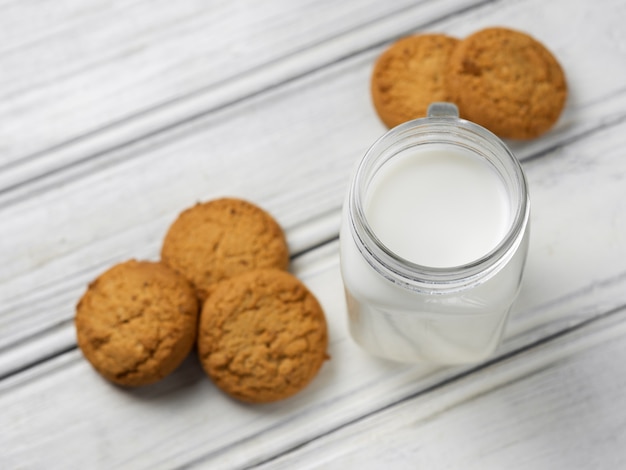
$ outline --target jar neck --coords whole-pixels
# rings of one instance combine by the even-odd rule
[[[374,143],[366,153],[359,165],[351,185],[348,198],[348,215],[353,239],[362,256],[375,271],[391,282],[413,291],[444,294],[466,289],[485,282],[502,269],[512,257],[522,240],[529,216],[529,203],[526,179],[519,162],[502,141],[489,131],[473,123],[461,119],[447,107],[429,108],[429,117],[408,122],[389,131]],[[383,244],[372,229],[365,214],[364,203],[369,185],[379,169],[392,158],[403,152],[432,144],[455,147],[471,152],[486,161],[496,172],[502,180],[508,194],[512,219],[509,229],[499,243],[489,252],[474,261],[454,267],[432,267],[421,265],[400,257]]]

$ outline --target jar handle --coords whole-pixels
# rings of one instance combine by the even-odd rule
[[[428,108],[427,115],[430,118],[459,118],[459,112],[457,107],[455,104],[447,102],[435,102],[430,104]]]

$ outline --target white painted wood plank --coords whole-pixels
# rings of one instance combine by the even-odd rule
[[[264,407],[242,406],[224,398],[205,379],[193,360],[166,382],[142,391],[124,392],[105,383],[94,374],[76,350],[1,383],[0,407],[9,411],[2,416],[3,437],[2,448],[15,449],[6,455],[14,461],[25,461],[35,466],[49,458],[64,464],[104,468],[114,466],[122,468],[169,467],[195,462],[222,468],[258,463],[361,417],[417,393],[465,370],[404,366],[374,359],[358,349],[346,334],[344,296],[337,265],[336,243],[298,258],[293,268],[320,298],[328,315],[332,340],[330,350],[333,357],[309,390],[291,401]],[[626,279],[623,262],[626,248],[626,216],[623,178],[626,173],[626,163],[620,150],[626,143],[626,122],[525,164],[532,190],[535,212],[528,271],[506,344],[499,354],[507,354],[562,329],[603,315],[607,310],[626,305]],[[68,453],[63,443],[81,441],[84,451]],[[592,235],[597,248],[592,251],[579,250]],[[38,451],[33,453],[24,437],[27,432]],[[561,345],[554,349],[566,355],[574,352]],[[552,207],[560,207],[560,217],[550,217]],[[70,425],[58,430],[59,415]],[[544,363],[530,362],[534,370],[543,369]],[[623,322],[608,331],[623,331]],[[572,265],[583,265],[585,269],[572,269]],[[581,184],[585,191],[572,191]],[[582,227],[581,221],[587,221],[589,228]],[[542,252],[552,249],[550,257]]]
[[[7,345],[39,332],[40,338],[20,351],[9,347],[8,370],[21,358],[36,358],[37,348],[60,348],[58,340],[70,343],[72,306],[86,281],[110,263],[128,256],[155,257],[163,231],[176,212],[193,200],[227,192],[249,197],[273,211],[288,230],[290,243],[296,252],[331,236],[350,167],[381,128],[365,99],[369,67],[376,51],[371,51],[153,138],[107,154],[107,158],[59,173],[44,182],[60,185],[28,199],[12,202],[0,210],[0,241],[0,259],[7,259],[0,286],[0,338]],[[330,317],[332,358],[311,388],[288,402],[262,407],[242,406],[223,397],[207,382],[193,359],[161,385],[127,393],[100,380],[74,350],[0,382],[0,447],[7,466],[45,466],[50,463],[85,468],[167,468],[192,462],[218,469],[260,462],[432,386],[462,370],[404,366],[374,360],[356,348],[345,332],[345,309],[333,244],[324,255],[315,250],[299,259],[293,269],[317,292]],[[563,21],[594,18],[590,28],[563,29],[564,44],[558,52],[576,69],[573,100],[558,130],[545,138],[516,148],[525,156],[558,147],[526,163],[534,203],[533,228],[528,274],[502,354],[598,316],[625,303],[624,253],[626,249],[624,130],[625,95],[621,82],[624,52],[616,35],[624,11],[617,4],[608,17],[582,2],[561,6]],[[427,422],[440,422],[420,437],[439,436],[453,428],[454,443],[460,445],[478,417],[495,415],[486,440],[461,447],[459,454],[489,466],[538,448],[517,443],[519,436],[532,438],[551,423],[527,409],[528,422],[514,432],[497,399],[489,399],[459,415],[444,410],[473,397],[571,356],[576,364],[583,348],[591,347],[619,357],[606,368],[615,373],[623,360],[623,346],[613,350],[613,339],[624,334],[624,322],[620,314],[594,321],[598,334],[565,337],[550,353],[521,358],[515,367],[502,366],[493,383],[489,369],[468,387],[454,390]],[[530,1],[481,10],[451,25],[465,28],[502,19],[540,35],[554,34],[548,26],[562,20],[538,17],[535,10],[544,3]],[[512,391],[515,405],[549,396],[556,403],[572,404],[597,431],[603,423],[617,424],[603,396],[597,397],[590,410],[599,410],[599,422],[582,408],[586,403],[567,388],[562,392],[542,379],[536,382],[539,398],[521,380],[503,388]],[[585,386],[584,377],[597,377],[597,388],[612,387],[608,375],[601,370],[605,353],[600,353],[582,373],[570,368],[569,388]],[[613,457],[621,448],[620,440],[606,441],[600,438],[585,448],[591,458]],[[397,435],[402,442],[412,443],[417,428],[403,420]],[[336,459],[359,457],[363,438]],[[546,405],[544,410],[560,412],[573,427],[581,426],[575,415]],[[374,455],[393,448],[393,441],[383,441]],[[395,433],[397,415],[389,412],[390,430]],[[576,443],[584,431],[573,428],[569,434]],[[55,325],[58,338],[41,334]],[[584,134],[609,122],[606,131]],[[331,103],[319,103],[319,96],[332,96]],[[319,232],[307,228],[312,220],[318,222]],[[576,143],[560,145],[574,135]],[[537,7],[530,14],[523,5]],[[536,460],[537,467],[552,460]]]
[[[119,468],[170,468],[213,453],[212,468],[228,468],[257,458],[270,456],[290,443],[292,439],[270,439],[278,433],[283,434],[287,429],[297,438],[324,427],[327,421],[318,411],[334,411],[335,419],[344,420],[352,407],[345,408],[352,392],[368,377],[367,370],[407,368],[398,364],[389,368],[370,359],[345,338],[345,324],[341,308],[343,301],[337,270],[312,265],[311,278],[307,269],[297,271],[319,297],[327,312],[331,334],[330,353],[334,358],[325,365],[320,375],[310,387],[292,400],[265,406],[242,405],[226,398],[214,388],[204,376],[195,360],[190,360],[170,378],[156,386],[134,391],[125,391],[106,383],[96,375],[76,351],[42,364],[36,377],[28,373],[3,381],[0,385],[0,406],[5,412],[0,415],[3,430],[0,447],[8,450],[3,456],[8,465],[18,462],[27,467],[38,466],[52,458],[60,467]],[[256,455],[231,452],[230,446],[251,438]],[[339,378],[339,366],[356,353],[356,361],[350,361],[350,372]],[[64,423],[53,435],[45,436],[45,430],[56,422],[61,415]],[[84,441],[71,454],[62,443]],[[18,443],[16,437],[26,432],[32,433],[29,441]],[[30,450],[30,443],[37,443],[37,453]]]
[[[0,275],[0,347],[10,345],[72,318],[75,301],[88,281],[113,262],[132,257],[156,258],[164,231],[179,211],[198,200],[231,193],[248,198],[272,211],[286,228],[293,253],[329,238],[330,222],[322,232],[306,228],[311,220],[336,220],[352,166],[370,143],[384,131],[369,103],[368,87],[371,64],[379,50],[371,50],[306,77],[148,139],[139,141],[86,164],[50,176],[39,185],[33,183],[23,190],[45,191],[18,202],[0,198],[0,203],[10,204],[0,210],[0,257],[4,262]],[[618,122],[626,116],[626,94],[620,74],[607,74],[599,88],[597,75],[582,67],[566,44],[558,51],[576,92],[557,130],[540,140],[515,146],[522,158],[546,150],[611,122]],[[616,14],[590,25],[579,33],[586,38],[588,58],[625,67],[624,52],[617,47],[599,51],[603,31],[610,31],[623,20]],[[501,9],[484,9],[470,13],[466,22],[495,23],[525,21],[527,29],[537,28],[530,15],[521,15],[519,5],[504,4]],[[594,183],[601,186],[612,170],[607,167]],[[456,18],[440,25],[453,31],[460,26]],[[570,5],[577,18],[585,3]],[[526,0],[526,7],[533,12],[539,0]],[[562,205],[569,205],[569,199],[556,196]],[[18,190],[4,197],[22,197]],[[580,53],[579,42],[570,44]],[[560,211],[551,201],[550,210]]]
[[[425,366],[408,366],[375,359],[360,350],[348,337],[345,321],[345,307],[334,245],[329,245],[321,251],[308,254],[293,268],[319,298],[327,313],[331,337],[330,352],[332,358],[309,388],[291,400],[266,406],[250,406],[233,402],[217,391],[203,375],[195,359],[190,359],[174,375],[157,385],[134,391],[125,391],[108,384],[94,373],[76,350],[0,382],[0,407],[5,411],[0,417],[3,432],[0,438],[0,447],[10,450],[3,455],[8,463],[19,462],[27,467],[37,467],[54,460],[60,467],[119,468],[171,468],[191,463],[212,468],[238,468],[271,459],[318,436],[322,436],[366,415],[404,400],[467,370],[462,368],[439,369]],[[560,341],[550,354],[536,353],[531,360],[521,359],[512,371],[510,365],[498,367],[507,374],[498,376],[498,383],[505,383],[545,367],[580,350],[626,333],[626,315],[623,311],[607,320],[595,320],[603,332],[599,339],[590,334],[575,334],[576,338],[587,338],[582,344]],[[453,393],[454,403],[463,401],[490,389],[494,382],[479,377],[469,390]],[[496,426],[509,424],[498,421],[500,415],[490,416]],[[511,354],[511,344],[506,344],[500,354]],[[82,444],[68,451],[68,442]],[[449,399],[437,409],[445,410],[450,403]],[[64,425],[59,427],[60,416]]]
[[[480,0],[448,0],[433,2],[403,0],[390,3],[375,0],[334,2],[323,0],[296,2],[274,0],[261,3],[243,0],[213,2],[185,1],[83,2],[73,0],[59,4],[29,0],[0,7],[0,121],[0,168],[28,156],[27,164],[10,175],[13,182],[38,175],[53,167],[149,133],[242,97],[389,38]],[[41,151],[53,153],[42,158]],[[5,176],[0,188],[8,184]]]
[[[338,469],[346,468],[375,469],[381,468],[410,469],[418,468],[483,470],[496,469],[574,469],[623,468],[626,464],[626,418],[622,412],[626,407],[626,372],[623,366],[626,356],[626,309],[609,317],[448,384],[404,401],[398,405],[344,427],[259,468]]]

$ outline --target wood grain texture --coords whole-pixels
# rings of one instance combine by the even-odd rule
[[[67,15],[49,23],[41,19],[44,39],[18,44],[3,57],[0,51],[0,65],[10,70],[5,87],[12,91],[3,101],[11,123],[0,136],[5,147],[0,153],[0,189],[12,188],[62,167],[75,163],[222,107],[289,80],[393,37],[485,0],[447,0],[440,2],[345,2],[339,7],[328,1],[300,2],[296,8],[281,0],[269,2],[261,12],[248,1],[203,3],[189,0],[175,6],[163,2],[99,3],[86,8],[71,2],[67,5]],[[11,13],[28,25],[30,2],[24,2],[24,10]]]
[[[277,213],[270,199],[277,199],[297,214],[295,222],[287,212],[279,219],[309,241],[311,231],[297,229],[306,221],[314,221],[338,209],[341,197],[336,189],[346,183],[348,166],[382,130],[369,111],[364,87],[357,112],[347,107],[340,110],[342,114],[352,116],[325,139],[321,138],[328,130],[328,116],[343,117],[337,113],[342,102],[324,108],[324,102],[316,99],[315,93],[325,93],[323,80],[328,72],[322,72],[304,83],[288,84],[285,92],[274,91],[187,122],[195,114],[188,108],[183,120],[186,124],[116,148],[116,139],[108,140],[115,150],[104,154],[80,155],[81,164],[67,167],[65,159],[53,154],[49,161],[53,169],[36,161],[36,172],[44,171],[46,176],[13,188],[15,173],[1,172],[0,177],[8,178],[7,187],[0,197],[5,209],[1,216],[12,222],[3,226],[0,239],[4,240],[1,255],[7,259],[0,281],[11,279],[10,284],[1,286],[0,305],[6,305],[6,311],[15,312],[15,304],[37,311],[31,302],[40,295],[65,304],[65,315],[41,322],[36,313],[20,317],[33,326],[17,325],[7,318],[8,328],[16,327],[22,335],[13,338],[9,329],[0,347],[46,329],[68,319],[73,308],[72,302],[87,281],[112,262],[133,256],[154,257],[166,227],[185,206],[214,195],[232,194],[250,198]],[[398,33],[383,16],[379,32],[367,30],[345,41],[317,52],[298,66],[306,69],[362,46],[362,41]],[[352,134],[361,131],[353,123],[368,116],[374,129],[367,141],[363,138],[358,150],[342,147],[349,154],[349,162],[331,162],[338,157],[335,148],[347,126]],[[127,247],[121,253],[107,244],[100,253],[94,238],[112,236]],[[429,13],[417,7],[422,21],[449,13],[452,4],[447,4],[447,9],[430,8]],[[50,263],[57,265],[56,274],[48,273],[36,280],[29,275]],[[319,238],[303,246],[299,239],[290,238],[292,252],[319,243]],[[309,191],[303,181],[317,180],[329,187]],[[79,255],[79,266],[66,263],[64,254]],[[285,70],[279,69],[268,76],[279,81],[285,79]],[[306,97],[317,106],[310,110],[298,106]],[[277,95],[287,97],[271,107],[269,114],[264,103],[272,103]],[[269,86],[257,77],[246,86]],[[84,272],[79,282],[71,281],[77,269]],[[298,202],[294,190],[308,195]],[[92,255],[107,258],[91,264]],[[267,184],[277,178],[281,179],[281,186]],[[312,127],[319,130],[302,141]],[[67,193],[74,182],[87,191],[76,188]],[[81,254],[81,247],[88,247],[89,255]],[[130,200],[136,210],[126,211]],[[93,176],[107,187],[100,186],[92,180]],[[336,77],[340,72],[334,69],[329,74]],[[344,91],[348,85],[344,80],[340,85]],[[8,256],[14,256],[15,263],[8,262]],[[17,166],[14,171],[21,172],[24,166]],[[51,305],[45,305],[44,311],[49,313]],[[98,212],[97,207],[105,208],[106,213]],[[239,137],[244,128],[246,139]],[[351,102],[358,96],[351,92]],[[136,159],[141,154],[148,160]]]
[[[287,229],[293,254],[328,238],[326,231],[319,237],[303,228],[309,223],[339,210],[351,168],[370,143],[385,130],[373,113],[367,91],[370,67],[380,47],[357,55],[280,87],[142,140],[74,166],[51,173],[44,178],[0,196],[0,217],[8,222],[0,227],[1,253],[4,264],[0,277],[0,305],[7,305],[0,314],[0,322],[6,329],[0,341],[3,345],[15,343],[72,317],[73,303],[89,280],[111,263],[131,257],[155,258],[162,236],[178,212],[198,200],[229,194],[250,198],[272,212]],[[581,138],[598,128],[625,119],[626,95],[620,73],[606,75],[601,86],[596,86],[598,76],[567,57],[573,57],[581,44],[573,42],[574,51],[554,50],[562,59],[572,87],[576,91],[559,126],[549,135],[525,146],[517,144],[516,150],[523,159],[539,156],[571,140]],[[616,47],[600,51],[598,38],[622,19],[614,14],[580,32],[587,39],[587,55],[615,64],[623,64],[623,51]],[[526,21],[525,27],[531,31],[538,26],[530,14],[520,15],[520,5],[504,4],[498,9],[484,7],[468,13],[467,22],[488,23]],[[567,33],[586,4],[582,3],[569,7],[570,17],[559,18],[558,28]],[[444,30],[456,31],[461,20],[454,16],[438,25]],[[538,5],[537,0],[526,1],[529,12]],[[29,308],[29,316],[19,308]]]
[[[421,366],[406,366],[373,359],[356,347],[346,331],[343,295],[337,262],[336,244],[329,244],[299,257],[292,267],[320,299],[329,319],[331,360],[310,388],[290,401],[260,408],[242,406],[225,398],[203,376],[195,360],[189,360],[181,370],[162,383],[144,391],[126,392],[109,386],[92,371],[76,350],[29,370],[35,375],[21,374],[4,381],[0,406],[8,411],[2,418],[5,430],[3,447],[10,448],[27,431],[39,437],[60,414],[74,426],[66,426],[39,446],[37,455],[19,447],[8,455],[13,459],[39,465],[42,458],[54,458],[68,465],[132,468],[155,467],[168,468],[190,463],[218,468],[239,467],[261,462],[346,426],[366,415],[388,408],[456,377],[471,374],[472,368],[441,369]],[[521,298],[515,310],[509,336],[498,356],[504,360],[568,331],[582,331],[615,315],[622,320],[626,289],[621,252],[603,239],[593,253],[580,253],[567,248],[569,243],[579,246],[592,232],[611,237],[610,227],[619,227],[617,234],[620,239],[626,234],[626,211],[622,210],[624,185],[616,178],[612,187],[605,185],[601,190],[580,192],[577,197],[566,189],[580,184],[580,177],[594,181],[590,168],[600,172],[609,168],[614,175],[626,174],[619,149],[626,138],[626,123],[608,129],[573,145],[531,162],[527,169],[535,206],[549,207],[549,201],[563,209],[562,219],[546,221],[539,214],[533,221],[532,250]],[[554,358],[537,354],[535,362],[519,361],[525,374],[546,368]],[[81,451],[64,457],[62,443],[83,439],[90,444]],[[549,174],[542,165],[549,164],[559,178],[547,181],[536,176]],[[611,320],[609,332],[623,332],[623,323]],[[593,229],[584,230],[579,220],[593,220]],[[105,451],[94,447],[104,438],[108,445]],[[571,264],[584,264],[585,270],[571,269]],[[602,156],[592,155],[591,148],[603,150]],[[593,287],[587,288],[588,279],[596,278]],[[552,248],[550,256],[538,254]],[[80,419],[89,410],[89,421]],[[568,355],[561,345],[554,349]],[[559,275],[542,276],[550,270]],[[559,230],[550,227],[550,223],[559,224]],[[171,435],[182,437],[170,443]],[[594,345],[603,341],[589,340]],[[618,249],[626,249],[622,241]],[[583,406],[576,401],[571,406]]]
[[[622,468],[626,463],[626,420],[620,410],[626,406],[623,389],[626,384],[626,374],[622,366],[626,353],[626,310],[622,309],[584,328],[577,329],[544,344],[459,378],[447,384],[410,397],[394,406],[326,435],[312,443],[258,467],[279,469],[346,468],[374,469],[381,468],[408,469],[418,468],[511,469],[555,469]]]
[[[259,465],[282,468],[379,466],[445,468],[618,468],[624,465],[622,403],[626,291],[626,158],[626,64],[625,7],[621,2],[543,1],[343,2],[272,3],[256,6],[246,2],[89,2],[28,2],[0,2],[0,114],[5,124],[0,131],[0,424],[0,468],[62,468],[234,468]],[[544,42],[563,63],[571,92],[565,113],[555,130],[535,142],[511,143],[527,171],[533,205],[531,244],[526,278],[502,348],[493,360],[477,368],[444,368],[394,364],[374,359],[357,348],[347,334],[336,241],[340,208],[351,170],[370,143],[384,131],[368,100],[369,73],[374,59],[396,36],[425,28],[460,36],[494,24],[525,30]],[[196,201],[226,195],[249,198],[270,211],[286,229],[294,260],[292,268],[321,300],[329,320],[332,359],[308,390],[288,401],[260,407],[245,406],[227,399],[212,386],[192,356],[175,374],[156,386],[128,392],[107,384],[93,372],[76,349],[72,321],[75,303],[89,281],[113,263],[132,257],[156,260],[164,232],[179,211]],[[216,57],[219,49],[233,54]]]

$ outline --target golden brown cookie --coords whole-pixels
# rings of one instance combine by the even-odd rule
[[[497,27],[478,31],[459,43],[453,52],[448,63],[447,76],[447,86],[463,117],[480,124],[503,138],[526,139],[536,137],[550,129],[559,117],[566,100],[567,88],[563,70],[555,58],[541,43],[524,33],[504,28]]]
[[[371,80],[371,91],[374,106],[381,120],[390,128],[410,120],[426,116],[428,106],[433,102],[450,100],[445,84],[444,75],[449,57],[459,40],[455,38],[440,34],[424,34],[404,38],[394,43],[381,55],[375,64]]]
[[[203,368],[219,388],[231,396],[243,401],[258,403],[280,400],[293,395],[302,389],[314,378],[327,356],[327,327],[323,311],[316,299],[300,281],[288,272],[272,269],[248,272],[220,283],[205,303],[201,313],[198,337],[198,351]]]
[[[232,198],[223,198],[204,203],[200,203],[182,212],[167,232],[161,252],[162,261],[188,279],[195,287],[201,300],[205,300],[216,283],[246,271],[259,268],[287,269],[289,261],[288,249],[283,231],[276,221],[264,210],[246,201]]]
[[[198,302],[193,288],[183,277],[160,263],[131,260],[108,269],[92,283],[77,305],[75,323],[79,347],[87,359],[99,373],[112,382],[126,386],[137,386],[150,384],[163,378],[174,370],[187,356],[195,341],[198,312]]]

